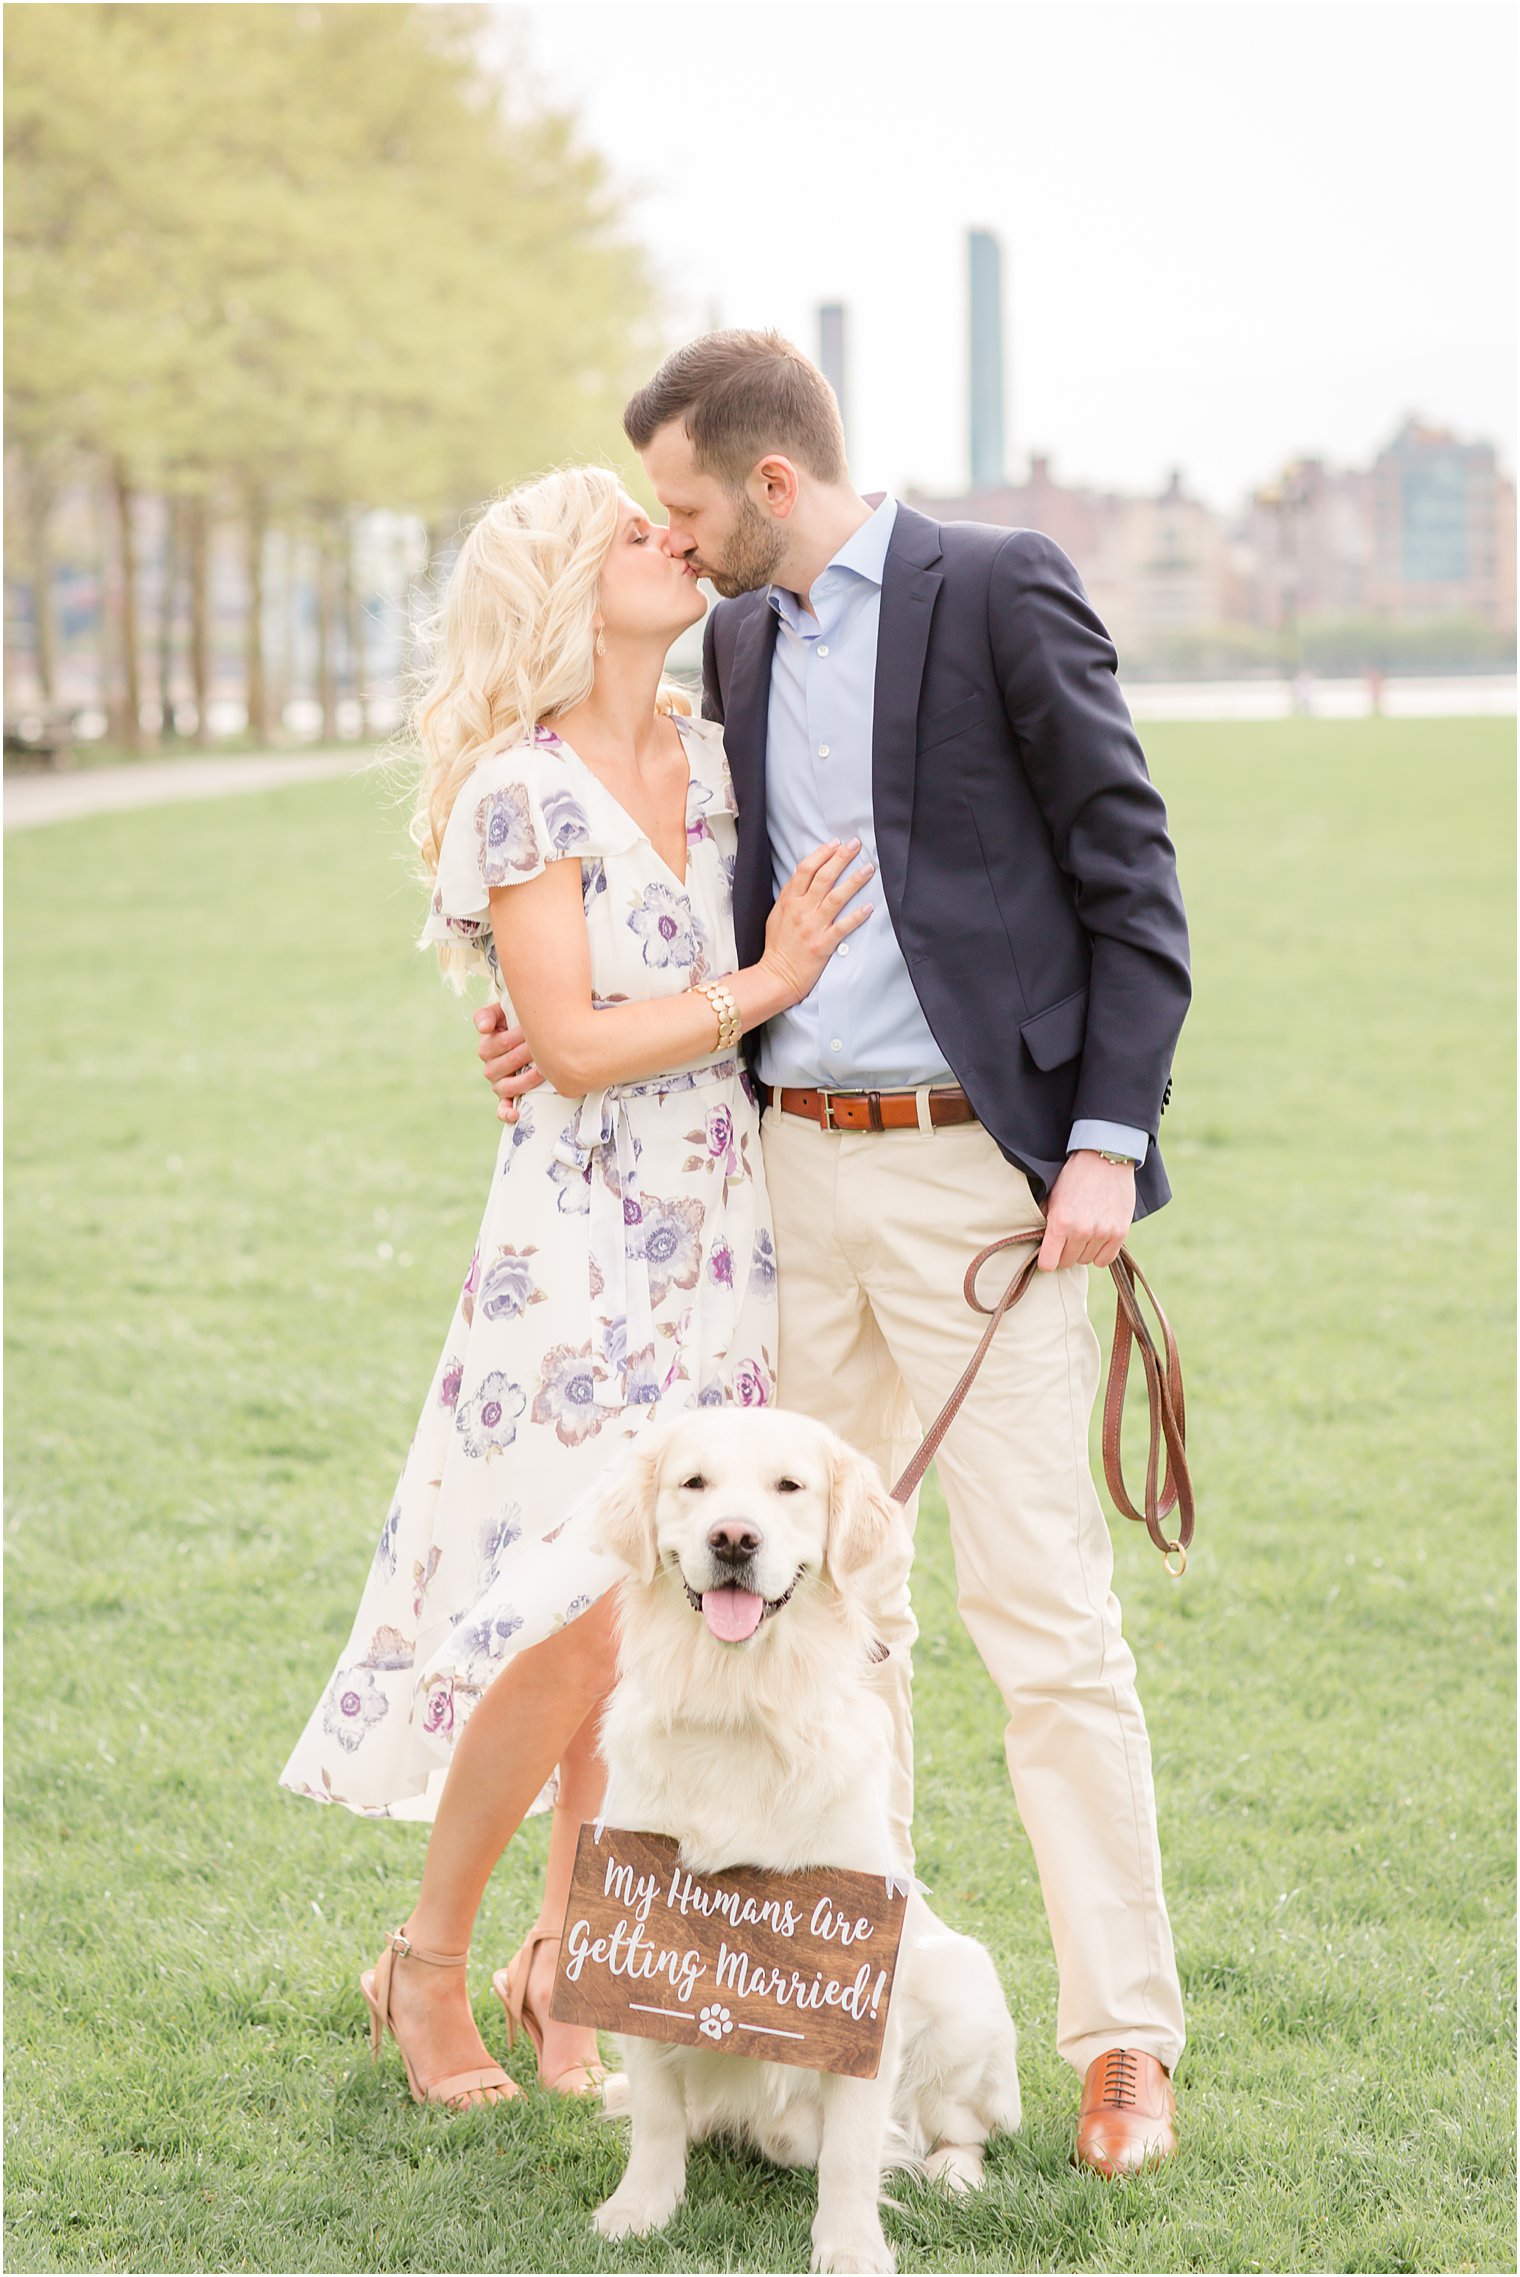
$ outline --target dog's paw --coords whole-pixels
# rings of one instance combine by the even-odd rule
[[[983,2149],[981,2145],[940,2144],[926,2159],[924,2169],[925,2179],[955,2194],[971,2193],[981,2188],[985,2181]]]
[[[630,2086],[627,2074],[623,2072],[614,2072],[607,2075],[603,2083],[602,2096],[602,2115],[609,2118],[617,2118],[627,2115],[631,2102]]]
[[[876,2224],[874,2231],[864,2230],[827,2237],[815,2236],[810,2268],[819,2277],[892,2277],[896,2269],[895,2257],[880,2226]]]
[[[605,2239],[616,2240],[629,2236],[644,2236],[665,2227],[681,2201],[681,2189],[640,2190],[629,2192],[626,2181],[615,2193],[598,2208],[593,2216],[593,2226]]]

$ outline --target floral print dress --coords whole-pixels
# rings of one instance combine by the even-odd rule
[[[286,1788],[375,1817],[432,1818],[457,1735],[475,1702],[511,1657],[576,1618],[618,1578],[618,1566],[590,1547],[590,1522],[608,1468],[649,1421],[698,1404],[767,1404],[775,1394],[776,1272],[752,1087],[733,1051],[667,1074],[574,1098],[535,1088],[503,1133],[478,1239],[344,1653],[282,1775]],[[477,942],[510,1015],[489,926],[489,888],[536,877],[552,859],[579,860],[597,1006],[671,995],[734,969],[735,801],[717,726],[678,720],[690,767],[686,878],[678,880],[628,813],[566,743],[541,727],[532,742],[482,761],[459,792],[445,833],[425,942]]]

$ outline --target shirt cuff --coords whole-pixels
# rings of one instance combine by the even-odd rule
[[[1068,1154],[1080,1150],[1102,1151],[1128,1155],[1139,1166],[1143,1164],[1148,1153],[1149,1137],[1146,1132],[1105,1121],[1086,1119],[1073,1123],[1068,1142]]]

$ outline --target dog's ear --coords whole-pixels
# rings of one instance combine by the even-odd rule
[[[591,1526],[591,1545],[620,1560],[642,1583],[652,1581],[656,1567],[655,1508],[658,1479],[666,1427],[646,1428],[612,1469]]]
[[[905,1558],[910,1553],[904,1509],[890,1497],[876,1463],[835,1434],[825,1560],[826,1571],[838,1585],[896,1553]]]

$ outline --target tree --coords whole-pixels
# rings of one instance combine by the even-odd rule
[[[185,500],[194,671],[203,733],[209,674],[205,567],[218,515],[243,523],[249,602],[244,644],[250,716],[261,708],[260,585],[264,529],[282,525],[346,555],[356,510],[384,504],[451,527],[473,501],[547,462],[617,449],[616,408],[652,350],[652,296],[643,259],[618,228],[600,161],[580,148],[570,119],[536,109],[523,86],[483,81],[478,56],[481,11],[446,5],[86,5],[19,8],[7,22],[7,394],[12,437],[29,470],[69,459],[109,482],[123,532],[145,488]],[[135,558],[121,551],[124,615],[137,634]],[[339,609],[353,570],[330,562],[323,579]]]

